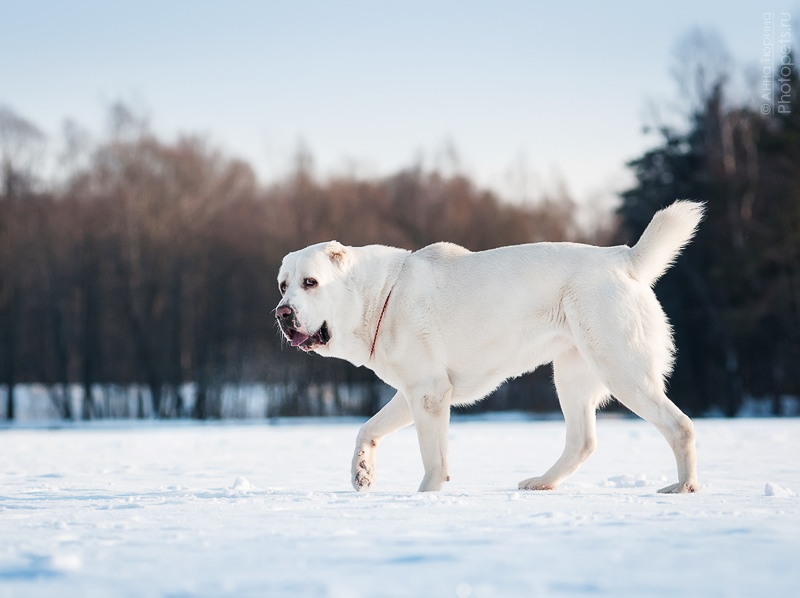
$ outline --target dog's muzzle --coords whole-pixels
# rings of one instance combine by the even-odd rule
[[[328,329],[327,322],[324,322],[317,332],[309,335],[300,331],[299,326],[294,310],[287,305],[281,305],[276,310],[276,318],[284,335],[293,347],[297,347],[306,352],[311,351],[321,346],[327,345],[331,337]]]

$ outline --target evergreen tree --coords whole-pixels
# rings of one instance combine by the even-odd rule
[[[679,351],[669,393],[675,402],[694,415],[718,408],[729,416],[738,413],[746,396],[773,397],[774,412],[780,412],[780,395],[800,392],[800,376],[791,365],[800,359],[800,154],[800,111],[797,70],[792,66],[786,108],[767,117],[748,107],[727,107],[724,80],[718,81],[693,115],[686,133],[663,127],[661,144],[630,163],[638,183],[624,194],[620,211],[625,241],[634,243],[656,211],[680,198],[706,201],[707,213],[699,234],[675,266],[658,284],[657,292],[672,322]]]

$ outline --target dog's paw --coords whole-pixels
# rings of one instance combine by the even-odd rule
[[[667,494],[672,494],[693,493],[697,492],[698,488],[698,484],[696,483],[686,482],[688,483],[679,483],[673,484],[658,490],[658,493]]]
[[[446,471],[436,471],[429,474],[427,472],[418,488],[418,492],[432,492],[440,491],[445,483],[450,481],[450,477]]]
[[[360,491],[365,491],[371,488],[375,479],[375,465],[367,456],[363,450],[354,459],[352,470],[352,483],[355,490]]]
[[[533,478],[530,478],[523,481],[518,484],[518,489],[539,490],[553,490],[555,487],[555,485],[551,483],[547,483],[542,477],[537,477]]]

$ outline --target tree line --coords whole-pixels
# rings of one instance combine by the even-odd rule
[[[792,67],[787,112],[764,114],[752,105],[730,101],[725,76],[717,77],[701,91],[685,127],[660,126],[660,143],[630,163],[637,182],[622,195],[616,223],[587,233],[578,224],[579,209],[565,191],[525,203],[511,203],[476,185],[467,175],[413,166],[386,177],[315,177],[310,154],[299,151],[293,170],[276,183],[261,185],[249,163],[226,155],[200,137],[160,138],[123,106],[115,106],[109,135],[90,144],[73,124],[65,128],[66,149],[56,175],[44,176],[37,160],[47,142],[36,126],[9,109],[0,107],[0,390],[5,392],[5,416],[14,419],[19,384],[35,382],[45,385],[59,414],[66,419],[114,416],[102,390],[122,386],[136,387],[135,406],[127,414],[142,417],[222,418],[229,388],[260,383],[274,389],[269,415],[341,413],[372,414],[386,395],[369,370],[289,350],[277,331],[272,311],[279,298],[274,279],[284,254],[308,244],[334,238],[346,244],[382,243],[414,249],[444,239],[475,249],[546,240],[634,243],[655,212],[680,197],[706,201],[708,213],[697,237],[656,289],[673,326],[679,351],[669,395],[690,414],[738,413],[747,397],[769,398],[774,413],[786,412],[786,398],[800,396],[800,88],[796,69]],[[509,383],[477,408],[554,409],[557,405],[547,369]],[[76,405],[74,388],[83,389]]]
[[[113,415],[102,399],[102,388],[136,384],[142,389],[132,416],[221,418],[225,388],[258,382],[286,389],[271,414],[313,414],[327,411],[313,402],[334,401],[334,412],[372,413],[383,398],[372,374],[339,361],[299,355],[281,341],[272,311],[279,299],[275,278],[283,255],[308,244],[334,238],[348,244],[386,243],[414,249],[445,238],[476,250],[502,245],[549,239],[581,239],[574,202],[567,196],[546,197],[536,204],[513,205],[474,185],[467,176],[414,167],[383,178],[336,177],[323,181],[314,176],[309,152],[299,151],[292,171],[276,184],[261,185],[247,162],[228,157],[200,138],[188,136],[171,142],[158,137],[124,107],[116,105],[113,132],[100,143],[73,155],[68,169],[56,180],[42,180],[29,156],[42,141],[36,126],[6,108],[0,114],[0,147],[3,151],[0,193],[0,383],[5,389],[5,417],[14,419],[18,384],[35,382],[47,385],[54,406],[63,418],[92,418]],[[346,400],[347,388],[367,388],[358,401]],[[82,390],[79,406],[72,399],[75,384]],[[539,385],[550,386],[540,373]]]

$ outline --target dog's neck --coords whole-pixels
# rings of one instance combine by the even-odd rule
[[[380,344],[379,335],[381,329],[386,330],[386,320],[385,313],[389,303],[389,296],[399,279],[407,258],[412,253],[407,250],[396,249],[379,257],[382,264],[382,268],[370,268],[367,264],[363,264],[362,274],[357,282],[358,291],[362,297],[364,309],[360,327],[354,330],[354,334],[358,338],[360,347],[359,351],[363,356],[356,365],[365,365],[370,359]],[[378,276],[382,270],[383,276]]]

